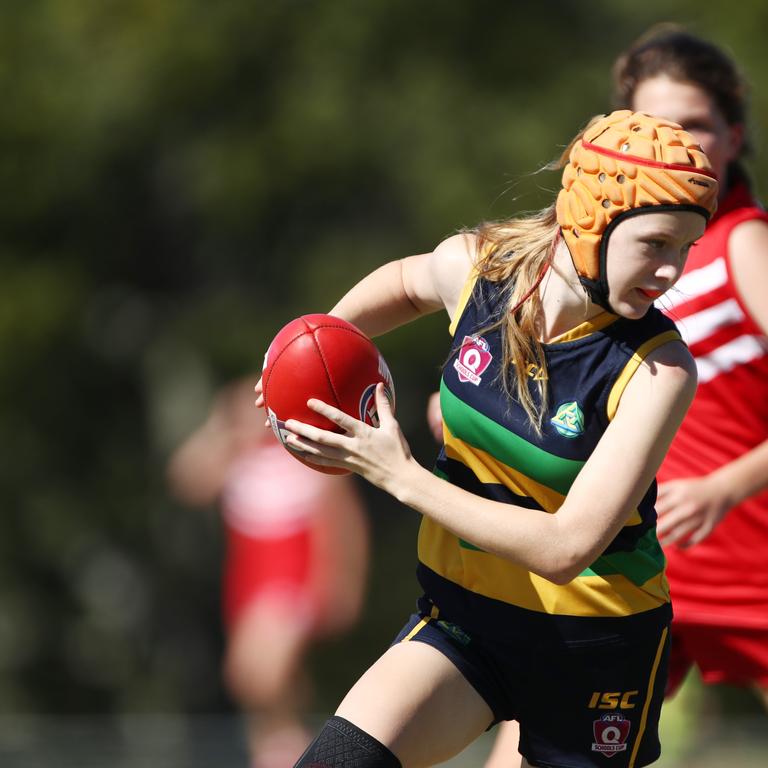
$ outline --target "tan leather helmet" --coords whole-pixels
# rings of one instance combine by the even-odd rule
[[[619,110],[592,122],[572,148],[562,176],[562,187],[556,202],[557,219],[580,279],[593,301],[610,310],[605,260],[608,238],[613,228],[625,217],[648,208],[654,210],[682,209],[699,212],[709,220],[717,208],[718,184],[707,157],[694,137],[676,123],[639,112]]]

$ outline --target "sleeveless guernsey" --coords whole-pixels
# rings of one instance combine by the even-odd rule
[[[653,307],[641,320],[630,321],[605,312],[544,346],[549,380],[549,405],[540,437],[531,429],[526,413],[516,401],[510,401],[499,382],[501,340],[499,331],[483,332],[503,312],[496,285],[480,278],[470,277],[451,328],[455,348],[445,367],[440,389],[445,441],[433,471],[450,482],[483,497],[549,513],[556,512],[614,415],[624,388],[645,357],[660,345],[680,338],[673,322]],[[467,629],[500,631],[523,612],[529,615],[573,617],[624,617],[669,605],[669,591],[664,572],[665,559],[655,534],[655,481],[636,509],[627,511],[627,523],[601,556],[568,585],[556,585],[504,559],[481,550],[425,517],[418,536],[419,580],[427,596],[444,615]],[[529,375],[533,381],[541,372],[531,369]],[[621,457],[617,457],[616,471],[621,472]]]
[[[705,475],[730,462],[768,439],[768,340],[750,316],[735,287],[728,258],[728,239],[735,226],[750,220],[768,221],[768,214],[757,205],[746,186],[740,183],[726,197],[702,239],[691,251],[684,274],[673,291],[662,300],[666,312],[675,319],[697,362],[699,381],[698,392],[659,472],[659,482]],[[768,569],[765,565],[768,548],[768,492],[760,493],[732,509],[706,540],[688,549],[668,547],[669,576],[677,621],[699,624],[768,628]]]

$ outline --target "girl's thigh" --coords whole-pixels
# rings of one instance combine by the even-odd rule
[[[395,644],[360,678],[341,703],[336,714],[350,721],[388,747],[398,758],[405,768],[418,768],[445,761],[457,754],[487,729],[494,718],[491,709],[449,659],[436,649],[424,643],[412,642]]]

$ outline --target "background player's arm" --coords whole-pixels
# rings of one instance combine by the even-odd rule
[[[225,474],[233,453],[233,435],[227,411],[220,396],[216,402],[206,422],[184,441],[171,456],[167,468],[167,478],[170,489],[174,496],[184,503],[194,506],[205,506],[214,502],[221,491],[224,483]]]
[[[725,516],[729,510],[743,501],[768,488],[768,439],[745,454],[705,476],[671,481],[660,486],[657,504],[659,538],[663,544],[676,543],[681,546],[691,546],[705,539]],[[749,314],[765,335],[768,336],[768,223],[760,220],[751,220],[738,225],[731,234],[728,247],[730,265],[737,291]]]
[[[729,258],[737,290],[751,317],[768,338],[768,223],[761,220],[753,220],[743,223],[734,229],[729,240]],[[768,439],[751,451],[715,473],[719,480],[730,485],[733,505],[768,488]]]
[[[323,491],[315,503],[316,511],[313,517],[313,549],[312,566],[315,571],[310,583],[319,586],[321,592],[332,597],[319,619],[318,631],[325,635],[333,635],[347,630],[356,622],[360,615],[365,594],[369,553],[369,540],[368,523],[361,495],[357,489],[357,477],[323,476]]]

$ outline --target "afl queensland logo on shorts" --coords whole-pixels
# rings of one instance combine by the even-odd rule
[[[359,419],[364,422],[374,427],[378,428],[380,423],[375,401],[375,396],[376,382],[367,386],[364,390],[360,398],[359,405]],[[394,383],[391,374],[383,356],[379,355],[379,359],[378,372],[384,382],[385,392],[394,411],[395,404]]]
[[[478,387],[482,380],[481,374],[488,368],[492,359],[488,344],[483,337],[465,336],[463,340],[457,357],[452,365],[457,372],[459,381],[463,383],[469,382]]]
[[[591,748],[593,752],[598,752],[607,757],[611,757],[621,752],[626,751],[631,722],[620,713],[610,713],[603,715],[599,720],[593,721],[593,731],[594,741]]]

